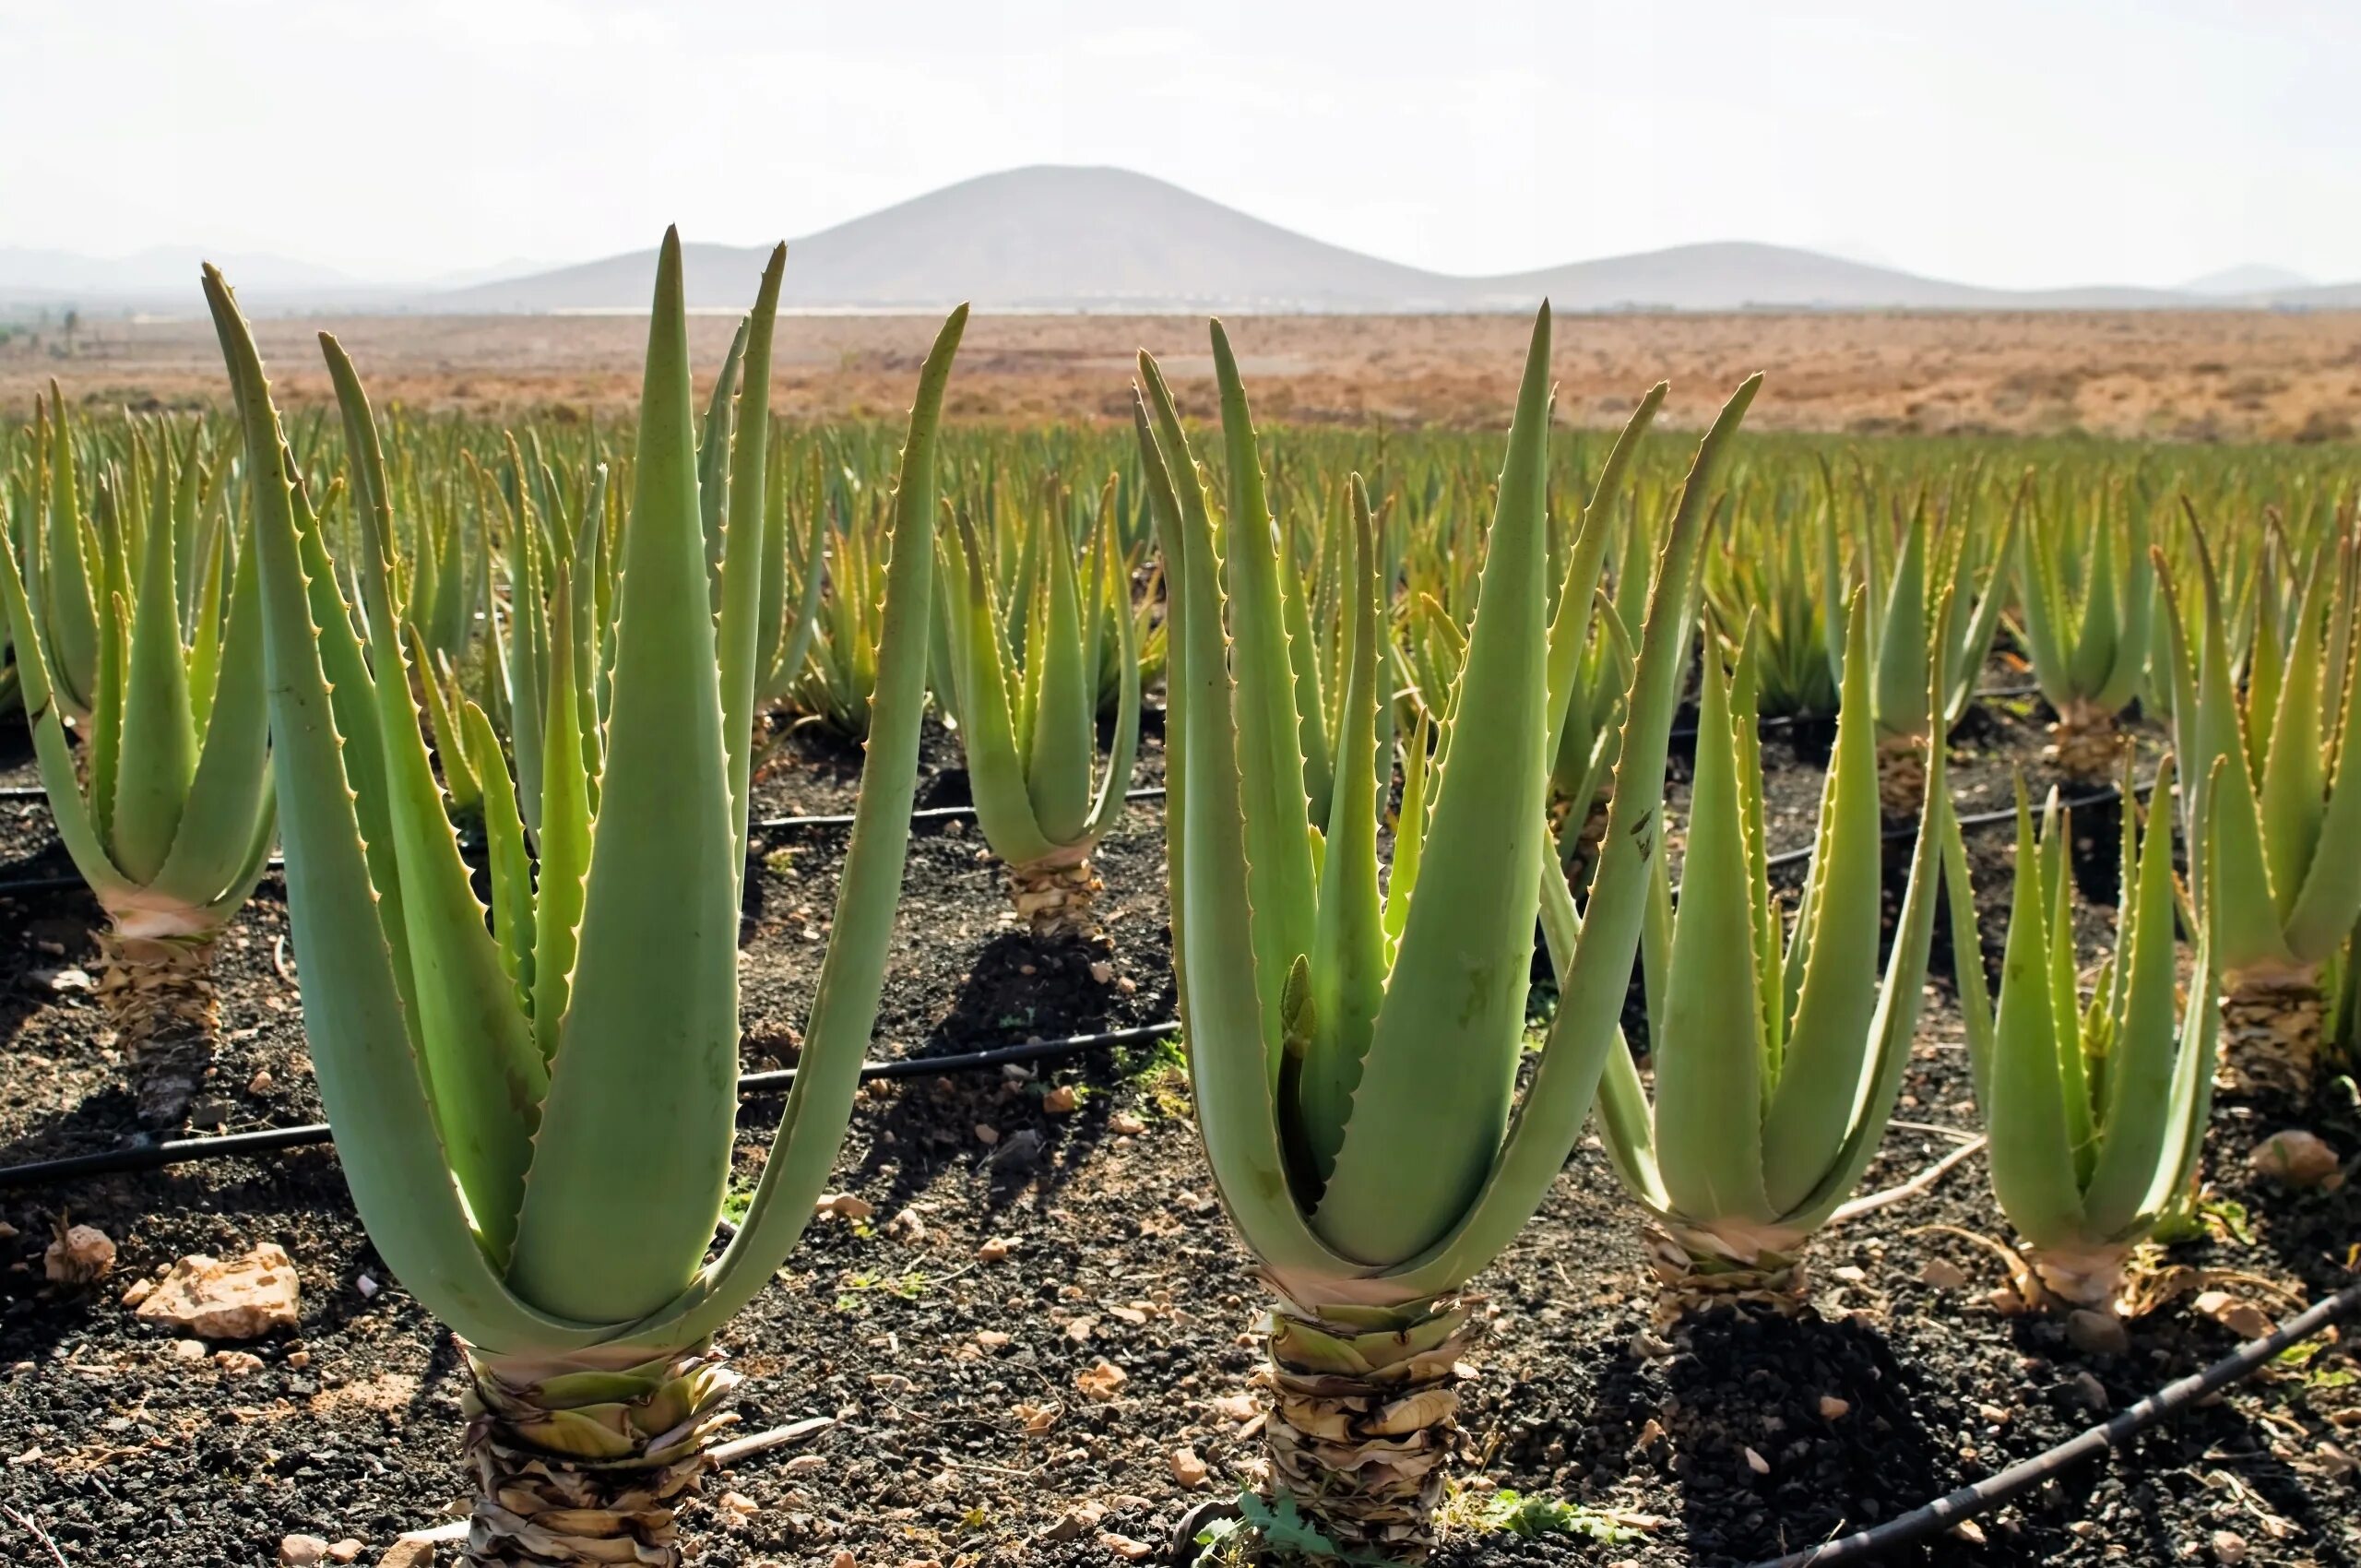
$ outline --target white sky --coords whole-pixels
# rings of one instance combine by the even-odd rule
[[[1500,272],[1694,240],[1742,238],[1813,246],[1981,284],[2167,283],[2250,260],[2290,267],[2321,280],[2361,279],[2361,0],[1871,0],[1779,6],[1762,0],[1196,0],[1157,6],[1005,0],[0,0],[0,244],[118,254],[162,244],[276,253],[391,280],[521,257],[572,260],[646,246],[672,220],[692,238],[742,243],[801,234],[965,176],[1031,162],[1117,163],[1144,171],[1321,238],[1450,272]]]

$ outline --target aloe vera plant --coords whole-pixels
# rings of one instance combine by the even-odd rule
[[[2176,749],[2186,764],[2182,827],[2189,845],[2192,897],[2214,912],[2213,956],[2220,968],[2226,1064],[2243,1083],[2300,1096],[2311,1088],[2324,1025],[2323,975],[2361,915],[2361,682],[2353,676],[2355,576],[2327,551],[2316,558],[2289,622],[2284,648],[2275,634],[2258,639],[2243,685],[2233,668],[2240,645],[2228,624],[2211,548],[2192,527],[2192,550],[2200,581],[2196,604],[2185,606],[2160,553],[2156,560],[2165,599]]]
[[[2135,808],[2124,809],[2115,944],[2084,985],[2074,937],[2070,822],[2054,791],[2044,808],[2038,837],[2020,779],[2014,880],[1996,1014],[1989,1001],[1964,845],[1947,809],[1944,828],[1956,967],[1976,1090],[1988,1132],[1990,1180],[2001,1209],[2022,1240],[2035,1293],[2056,1304],[2112,1313],[2118,1309],[2126,1260],[2195,1178],[2209,1113],[2219,1020],[2213,999],[2216,911],[2201,918],[2186,1001],[2178,1003],[2170,808],[2153,812],[2143,832]],[[2170,761],[2159,769],[2157,801],[2169,800]]]
[[[1928,785],[1906,894],[1881,982],[1879,974],[1881,837],[1869,658],[1847,657],[1833,757],[1823,790],[1814,854],[1792,932],[1772,889],[1766,859],[1753,636],[1742,637],[1734,671],[1710,650],[1703,662],[1696,770],[1677,912],[1663,859],[1656,861],[1644,947],[1654,1099],[1627,1051],[1609,1052],[1599,1100],[1602,1136],[1618,1172],[1649,1215],[1649,1256],[1668,1313],[1711,1301],[1742,1300],[1789,1312],[1807,1300],[1804,1245],[1850,1193],[1877,1149],[1909,1058],[1940,880],[1940,837],[1930,825],[1946,777],[1941,748],[1929,751]],[[1544,902],[1545,928],[1560,952],[1573,940],[1570,900]],[[1866,597],[1857,591],[1848,613],[1845,648],[1855,656],[1869,641]],[[1948,595],[1936,621],[1948,633]]]
[[[210,968],[218,936],[244,904],[266,867],[274,831],[262,636],[254,556],[227,526],[199,527],[198,497],[208,482],[195,431],[183,442],[166,426],[124,453],[129,462],[99,480],[93,516],[81,516],[64,411],[52,422],[46,527],[27,531],[22,556],[0,540],[0,620],[17,630],[18,671],[42,779],[62,841],[105,915],[97,989],[131,1070],[140,1120],[160,1127],[182,1121],[209,1065],[218,1015]],[[66,735],[70,718],[86,737],[78,754]]]
[[[966,311],[948,319],[922,372],[896,493],[867,766],[797,1083],[740,1228],[709,1263],[730,1170],[739,1046],[737,964],[760,537],[729,517],[721,544],[718,615],[705,552],[677,234],[659,252],[629,521],[620,546],[620,612],[602,747],[584,748],[570,637],[552,638],[539,833],[527,837],[506,769],[484,770],[493,909],[478,904],[429,766],[384,582],[388,507],[372,417],[356,379],[338,378],[356,469],[364,645],[283,433],[250,332],[218,272],[206,284],[245,433],[291,923],[316,1075],[357,1209],[393,1273],[460,1338],[470,1373],[466,1452],[475,1486],[467,1561],[486,1564],[680,1563],[674,1513],[697,1482],[737,1380],[712,1337],[770,1278],[808,1220],[845,1128],[881,990],[913,798],[932,564],[935,423]],[[747,343],[748,397],[765,383],[783,247],[765,272]],[[734,492],[760,495],[765,443],[753,439],[730,452]],[[562,558],[552,591],[562,609],[581,580]]]
[[[1275,1303],[1266,1322],[1271,1484],[1345,1549],[1418,1557],[1430,1545],[1455,1419],[1454,1369],[1470,1328],[1463,1289],[1528,1219],[1579,1136],[1636,950],[1675,688],[1681,612],[1692,590],[1715,466],[1758,383],[1745,384],[1703,442],[1656,572],[1628,708],[1619,788],[1588,917],[1561,977],[1560,1011],[1521,1108],[1514,1103],[1534,921],[1544,882],[1564,886],[1548,851],[1545,801],[1558,716],[1584,616],[1547,623],[1545,471],[1549,315],[1536,320],[1483,563],[1481,592],[1429,802],[1406,820],[1382,896],[1379,855],[1380,572],[1365,494],[1354,486],[1345,690],[1329,818],[1310,820],[1280,582],[1257,440],[1227,334],[1211,332],[1230,490],[1217,526],[1173,403],[1152,358],[1140,356],[1141,428],[1173,587],[1173,713],[1184,779],[1167,807],[1178,970],[1199,1131],[1220,1194]],[[1602,517],[1571,552],[1560,603],[1586,606],[1604,546]]]
[[[2155,585],[2145,523],[2108,491],[2086,507],[2058,506],[2047,517],[2037,514],[2015,534],[2018,588],[2024,640],[2040,690],[2055,713],[2047,756],[2069,778],[2103,783],[2113,776],[2119,750],[2118,718],[2143,684],[2149,657]]]
[[[1048,521],[1035,523],[1023,548],[1023,566],[1013,577],[1014,602],[1006,602],[993,558],[1004,554],[960,511],[955,532],[942,542],[949,679],[944,699],[955,718],[980,828],[990,848],[1006,863],[1011,902],[1037,936],[1086,930],[1098,881],[1089,862],[1091,850],[1120,817],[1137,750],[1140,716],[1139,666],[1127,576],[1120,576],[1108,509],[1101,507],[1078,566],[1052,491]],[[1096,769],[1098,627],[1115,600],[1121,694],[1107,764]]]
[[[1976,525],[1971,517],[1933,540],[1924,491],[1904,529],[1890,578],[1873,610],[1877,670],[1871,691],[1877,728],[1881,805],[1889,815],[1918,815],[1927,786],[1927,754],[1964,718],[1995,640],[2009,579],[1999,564],[2010,559],[2019,516],[2029,490],[2021,484],[2017,499],[1990,545],[1987,564],[1979,575]],[[1957,610],[1938,650],[1929,624],[1930,606],[1947,591]],[[1929,659],[1940,653],[1949,676],[1939,685],[1931,682]]]

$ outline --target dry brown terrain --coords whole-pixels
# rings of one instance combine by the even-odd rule
[[[1774,373],[1750,422],[1758,428],[2026,434],[2070,432],[2183,439],[2351,440],[2361,422],[2361,314],[2216,313],[1631,315],[1567,317],[1557,330],[1561,417],[1599,424],[1619,420],[1646,384],[1670,377],[1676,421],[1699,424],[1735,381],[1758,367]],[[375,317],[260,322],[261,341],[283,398],[299,404],[329,396],[312,334],[331,326],[361,364],[381,403],[500,412],[556,406],[611,411],[636,398],[644,317]],[[1263,418],[1302,422],[1492,425],[1513,396],[1526,323],[1506,316],[1296,316],[1238,318],[1230,327]],[[955,417],[1011,421],[1125,419],[1132,350],[1147,346],[1177,382],[1210,376],[1203,324],[1186,316],[983,316],[970,324],[950,399]],[[180,404],[219,398],[225,389],[208,324],[195,319],[86,326],[69,357],[53,333],[0,343],[0,412],[21,415],[52,375],[83,403]],[[888,415],[903,410],[935,322],[917,316],[800,316],[779,333],[777,406],[792,417]],[[692,321],[694,354],[709,374],[725,350],[733,321],[709,315]]]

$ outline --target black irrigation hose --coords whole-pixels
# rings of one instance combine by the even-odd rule
[[[47,1184],[81,1177],[145,1172],[174,1164],[269,1153],[333,1142],[332,1129],[325,1123],[237,1134],[137,1144],[105,1151],[0,1169],[0,1190]],[[1179,1023],[1168,1021],[1090,1034],[973,1051],[951,1055],[863,1063],[860,1075],[861,1081],[919,1078],[1001,1065],[1058,1059],[1179,1034]],[[741,1092],[765,1094],[791,1089],[799,1070],[790,1068],[741,1075],[737,1086]]]
[[[849,814],[788,816],[756,820],[749,824],[751,831],[770,831],[825,827],[849,827],[857,819]],[[25,878],[0,882],[0,897],[21,894],[76,890],[85,886],[84,879],[75,873],[53,876]],[[919,823],[976,814],[976,806],[970,804],[914,809],[909,820]],[[1164,786],[1153,786],[1126,791],[1124,799],[1128,801],[1161,798],[1165,793]],[[283,857],[274,853],[266,863],[266,871],[283,870]]]
[[[2072,1439],[1985,1479],[1960,1489],[1885,1524],[1757,1564],[1752,1568],[1819,1568],[1867,1562],[1896,1549],[1919,1543],[1962,1521],[2012,1501],[2082,1461],[2117,1447],[2197,1401],[2247,1377],[2291,1346],[2309,1338],[2361,1306],[2361,1282],[2319,1301],[2267,1336],[2242,1344],[2235,1352],[2199,1372],[2173,1383],[2132,1405],[2107,1422],[2086,1429]]]

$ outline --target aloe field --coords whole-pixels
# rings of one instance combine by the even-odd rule
[[[1109,368],[1096,420],[959,418],[964,305],[899,367],[895,418],[816,420],[775,405],[784,246],[755,277],[726,355],[693,362],[678,238],[666,236],[633,407],[488,414],[372,398],[372,363],[325,332],[300,367],[266,360],[227,277],[202,279],[220,367],[193,408],[137,410],[48,388],[0,411],[0,1559],[63,1564],[1246,1564],[2361,1563],[2361,451],[2336,439],[2260,445],[1797,430],[1780,374],[1560,406],[1551,352],[1590,327],[1541,303],[1486,429],[1256,420],[1253,319],[1205,328],[1211,374]]]

